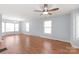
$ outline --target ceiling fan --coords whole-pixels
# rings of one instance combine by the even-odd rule
[[[52,12],[55,11],[59,10],[59,8],[56,8],[48,9],[48,4],[44,4],[44,6],[42,6],[43,8],[39,10],[33,10],[36,12],[42,12],[41,16],[42,15],[48,15],[46,14],[51,15],[52,15]]]

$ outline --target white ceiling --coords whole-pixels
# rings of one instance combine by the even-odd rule
[[[3,16],[5,19],[6,17],[4,16],[11,17],[19,19],[17,20],[26,19],[31,19],[36,18],[43,17],[45,16],[40,16],[41,13],[39,12],[34,12],[34,10],[39,9],[41,8],[39,7],[43,5],[39,4],[0,4],[0,12]],[[54,11],[52,16],[53,16],[56,15],[54,16],[62,14],[67,13],[74,9],[79,8],[79,5],[77,4],[53,4],[55,5],[51,4],[50,3],[49,8],[53,8],[56,7],[60,8],[59,11],[55,12]],[[49,14],[48,16],[50,17]]]

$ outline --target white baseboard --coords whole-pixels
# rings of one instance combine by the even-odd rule
[[[51,37],[51,36],[39,35],[31,34],[27,33],[23,33],[27,35],[38,36],[44,38],[46,38],[56,40],[67,42],[71,43],[69,42],[71,41],[60,39]]]

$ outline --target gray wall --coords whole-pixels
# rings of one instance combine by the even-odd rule
[[[26,34],[39,36],[44,37],[50,38],[58,40],[67,41],[69,42],[70,40],[70,14],[64,14],[66,15],[62,15],[54,17],[51,17],[47,18],[49,17],[43,18],[45,17],[41,18],[38,18],[30,20],[25,21],[30,23],[30,31],[28,34],[25,30],[25,22],[21,23],[22,27],[22,30],[20,30]],[[47,20],[51,20],[52,22],[52,34],[48,35],[49,34],[45,34],[43,29],[44,27],[43,26],[43,22]]]
[[[77,40],[76,37],[76,16],[79,15],[79,9],[75,9],[77,10],[73,10],[73,12],[71,12],[71,41],[70,41],[73,47],[78,48],[79,48],[79,37]]]

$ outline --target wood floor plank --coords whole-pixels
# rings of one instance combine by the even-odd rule
[[[2,38],[4,38],[3,41],[5,42],[1,43],[8,49],[5,51],[1,52],[1,54],[70,54],[73,53],[71,54],[75,53],[73,54],[78,53],[79,53],[79,49],[73,48],[70,43],[56,40],[44,38],[36,36],[28,35],[20,34],[18,35],[7,35]]]

